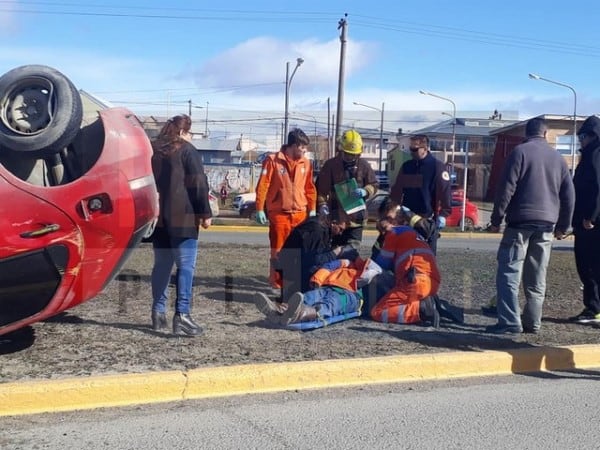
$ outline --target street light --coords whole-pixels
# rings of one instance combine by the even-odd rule
[[[302,113],[296,113],[296,115],[301,115],[309,117],[314,121],[314,138],[313,142],[314,154],[315,159],[313,160],[316,162],[319,156],[319,148],[317,136],[317,118],[314,116],[310,114]],[[307,119],[299,118],[295,118],[301,120],[305,120]]]
[[[449,102],[452,104],[453,110],[452,144],[451,161],[451,173],[454,174],[454,161],[456,137],[455,129],[456,125],[456,105],[454,101],[448,98],[426,91],[420,90],[420,94],[432,96]],[[461,232],[465,231],[466,200],[468,168],[468,141],[466,144],[464,162],[463,189],[462,215],[461,220]]]
[[[573,123],[573,135],[571,151],[572,162],[571,163],[571,174],[573,175],[575,170],[576,148],[577,117],[577,95],[575,89],[571,86],[564,83],[545,78],[533,73],[529,73],[529,78],[536,80],[540,80],[544,81],[567,88],[571,90],[574,96]]]
[[[353,102],[354,105],[362,106],[380,112],[381,117],[380,124],[380,130],[379,161],[378,168],[381,173],[382,170],[383,145],[384,143],[383,135],[384,119],[384,112],[385,104],[386,103],[382,102],[381,109],[371,106],[357,102]]]
[[[206,104],[205,119],[205,138],[208,138],[208,111],[209,103],[207,100]]]
[[[301,58],[297,58],[295,67],[290,76],[290,62],[286,62],[286,70],[285,93],[285,101],[284,122],[283,139],[284,143],[287,143],[288,128],[289,120],[289,96],[290,86],[294,76],[299,66],[305,61]]]
[[[209,102],[207,101],[205,106],[206,107],[202,106],[193,105],[194,108],[201,109],[205,109],[205,123],[204,138],[206,139],[208,136],[208,110]],[[190,114],[189,114],[191,117],[191,110],[192,106],[190,102]]]
[[[456,126],[456,107],[455,103],[451,99],[440,96],[436,94],[420,90],[419,92],[424,95],[429,95],[449,102],[452,104],[453,110],[452,119],[453,117],[452,126],[452,137],[451,160],[451,172],[453,175],[454,171],[455,152],[456,136],[455,130]],[[446,163],[446,161],[443,162]]]

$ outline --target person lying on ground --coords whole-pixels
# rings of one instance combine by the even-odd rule
[[[341,316],[340,320],[357,316],[361,309],[363,302],[362,287],[366,285],[377,275],[381,273],[381,268],[370,259],[364,260],[358,258],[353,261],[346,259],[333,260],[325,264],[314,273],[310,280],[311,289],[303,293],[298,291],[290,295],[287,303],[274,302],[262,292],[255,293],[255,306],[265,315],[267,320],[273,324],[285,326],[294,323],[315,321],[320,320],[324,321]]]
[[[332,245],[333,239],[341,235],[346,227],[346,223],[332,220],[325,216],[310,217],[296,227],[287,238],[274,263],[275,269],[281,273],[282,286],[279,301],[284,303],[296,291],[305,292],[310,289],[310,278],[317,269],[324,264],[339,258],[353,260],[358,257],[358,252],[350,246],[345,246],[343,242],[337,241],[337,245]]]

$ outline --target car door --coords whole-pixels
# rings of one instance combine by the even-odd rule
[[[18,323],[35,321],[41,311],[45,311],[44,317],[59,311],[61,306],[68,296],[69,288],[76,276],[81,262],[82,250],[82,239],[79,231],[75,224],[63,211],[52,204],[28,192],[25,184],[19,186],[8,181],[11,175],[5,176],[0,165],[0,193],[2,200],[0,204],[0,334],[18,327]]]

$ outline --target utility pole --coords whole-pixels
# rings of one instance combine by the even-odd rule
[[[332,157],[331,146],[331,126],[332,128],[331,114],[330,97],[328,97],[327,100],[327,159],[331,158]]]
[[[204,134],[206,140],[208,137],[208,109],[209,103],[207,100],[206,104],[205,119],[205,132]]]
[[[341,41],[338,87],[337,112],[335,138],[335,143],[341,134],[341,125],[343,121],[344,88],[345,60],[347,37],[347,12],[344,16],[338,23],[338,29],[341,28],[340,43]]]

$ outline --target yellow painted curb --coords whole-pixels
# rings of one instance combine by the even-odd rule
[[[186,372],[161,372],[146,374],[127,374],[44,381],[22,382],[0,384],[0,416],[16,415],[141,404],[237,395],[374,384],[524,373],[600,367],[600,346],[582,345],[567,347],[535,347],[502,351],[460,352],[338,360],[261,364],[194,369]]]

